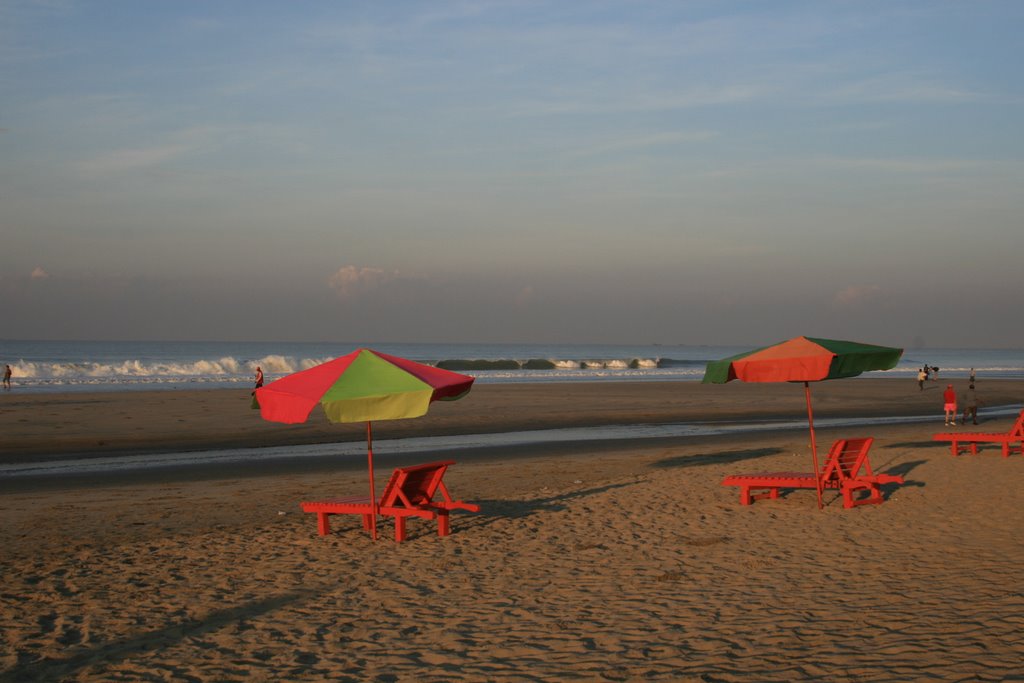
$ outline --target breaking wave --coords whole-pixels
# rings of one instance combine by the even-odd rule
[[[590,369],[615,370],[659,369],[697,367],[704,368],[707,360],[678,360],[663,358],[559,359],[532,358],[527,360],[507,359],[453,359],[436,361],[436,366],[441,368],[458,372],[522,370],[527,371]]]
[[[283,356],[271,355],[263,358],[243,360],[232,357],[213,359],[201,359],[182,362],[127,360],[111,362],[61,362],[19,361],[11,364],[13,378],[23,384],[36,385],[164,384],[191,383],[241,383],[251,381],[257,367],[261,367],[267,376],[287,374],[313,366],[329,359],[293,359]]]
[[[252,359],[243,359],[229,356],[176,362],[129,359],[106,362],[28,361],[22,360],[11,363],[14,381],[23,386],[52,387],[101,387],[105,385],[142,388],[166,385],[210,385],[233,386],[251,383],[257,366],[262,369],[267,381],[323,363],[331,357],[294,357],[272,354]],[[702,377],[706,360],[635,358],[606,358],[448,359],[420,361],[441,368],[477,376],[484,380],[507,381],[530,381],[613,378],[690,379]]]

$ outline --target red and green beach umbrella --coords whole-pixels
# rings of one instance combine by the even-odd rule
[[[708,363],[703,382],[721,384],[737,379],[746,382],[803,382],[805,388],[814,472],[819,475],[809,382],[857,376],[866,371],[892,369],[902,356],[903,349],[846,341],[804,337],[797,337],[784,342]],[[817,487],[818,507],[822,507],[820,479]]]
[[[347,355],[281,378],[256,390],[255,397],[262,416],[266,420],[291,424],[304,422],[316,406],[320,405],[329,421],[339,423],[366,422],[371,503],[374,516],[372,535],[376,539],[376,500],[373,474],[372,421],[418,417],[426,414],[430,403],[437,400],[457,400],[469,392],[475,378],[368,349],[359,349]]]

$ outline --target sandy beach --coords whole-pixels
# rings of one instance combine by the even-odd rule
[[[31,483],[0,478],[0,681],[216,680],[465,681],[690,681],[979,681],[1024,680],[1024,492],[1024,456],[1001,457],[996,447],[956,458],[931,436],[943,427],[940,382],[920,391],[913,380],[855,379],[813,385],[817,418],[934,415],[932,421],[818,431],[821,452],[838,437],[875,436],[871,459],[874,470],[904,475],[906,485],[885,487],[886,503],[847,510],[835,492],[825,493],[825,510],[817,511],[813,490],[741,507],[736,489],[720,486],[723,475],[760,471],[810,469],[807,429],[770,430],[721,436],[548,444],[413,459],[456,459],[445,480],[454,496],[481,505],[481,513],[454,513],[452,535],[439,539],[433,522],[413,520],[406,543],[395,544],[385,521],[375,544],[350,516],[333,517],[331,536],[318,537],[314,516],[301,513],[298,501],[363,492],[366,462],[287,462],[186,473],[169,470],[106,481],[101,478]],[[11,391],[0,396],[1,463],[362,440],[360,425],[266,424],[249,407],[248,391],[183,391],[29,395]],[[378,438],[628,424],[803,419],[806,410],[800,385],[596,382],[572,384],[480,385],[463,401],[434,405],[427,417],[377,425]],[[1024,381],[979,382],[982,425],[956,429],[1006,431],[1014,418],[986,416],[986,407],[1024,403]]]

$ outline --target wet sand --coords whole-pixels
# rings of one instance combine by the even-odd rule
[[[737,490],[718,485],[725,474],[809,468],[807,430],[615,443],[543,445],[458,460],[445,478],[454,496],[482,505],[480,514],[454,513],[451,537],[438,538],[433,522],[411,520],[407,542],[395,545],[385,522],[375,544],[351,516],[333,517],[331,536],[317,537],[314,517],[300,512],[298,501],[364,491],[365,476],[350,465],[307,472],[302,466],[226,470],[201,479],[145,474],[125,483],[24,489],[9,480],[0,484],[0,680],[500,680],[654,680],[787,681],[1016,680],[1024,660],[1024,542],[1024,456],[1001,457],[997,447],[957,458],[930,436],[942,430],[940,384],[919,392],[914,381],[859,379],[812,385],[817,416],[935,415],[933,422],[850,430],[819,429],[821,450],[839,437],[874,435],[873,468],[905,476],[907,485],[885,487],[886,503],[846,511],[834,492],[818,512],[813,491],[795,491],[778,500],[739,506]],[[362,427],[321,423],[292,427],[263,423],[239,392],[170,392],[23,396],[14,391],[0,396],[1,462],[363,439]],[[378,437],[657,422],[790,419],[806,415],[802,386],[674,383],[598,383],[569,385],[480,385],[461,402],[434,405],[426,418],[377,425]],[[979,394],[990,406],[1024,402],[1024,383],[979,382]],[[987,418],[983,409],[981,431],[1005,431],[1013,418]]]
[[[249,391],[225,390],[134,391],[95,393],[33,394],[14,391],[0,393],[0,463],[62,458],[358,441],[366,440],[364,424],[329,424],[317,409],[306,424],[286,425],[263,421],[252,407]],[[376,438],[396,438],[625,424],[806,418],[805,396],[801,384],[750,384],[704,385],[693,382],[583,382],[577,383],[478,385],[461,401],[433,403],[428,414],[416,419],[374,423]],[[915,380],[859,379],[812,384],[814,416],[838,417],[942,414],[942,383],[931,382],[920,392]],[[989,380],[979,385],[979,395],[990,405],[1024,403],[1024,381]],[[958,379],[953,383],[962,389],[966,382]]]

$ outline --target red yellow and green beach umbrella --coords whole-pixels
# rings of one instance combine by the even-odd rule
[[[819,471],[809,382],[857,376],[866,371],[891,369],[899,362],[903,349],[846,341],[804,337],[797,337],[784,342],[708,363],[703,382],[722,384],[736,379],[746,382],[803,382],[805,388],[814,472],[819,478],[817,489],[818,507],[822,507],[822,490]]]
[[[305,422],[317,404],[321,406],[328,420],[337,423],[366,422],[367,433],[370,497],[374,519],[371,536],[376,539],[376,502],[373,469],[372,422],[417,417],[426,414],[430,403],[439,400],[457,400],[469,392],[475,378],[369,349],[359,349],[349,354],[279,379],[256,390],[255,400],[264,419],[289,424]]]

